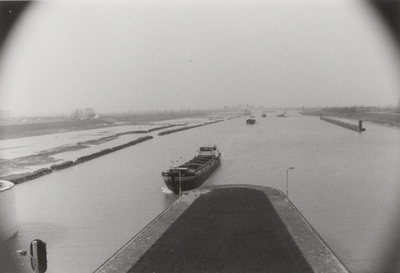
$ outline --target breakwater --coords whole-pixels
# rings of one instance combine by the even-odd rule
[[[218,121],[209,122],[202,124],[192,126],[188,126],[174,129],[163,131],[158,134],[160,136],[177,132],[191,129],[207,125],[212,124],[223,121],[221,120],[216,120]]]
[[[342,121],[329,118],[325,117],[321,115],[320,116],[320,120],[326,121],[340,126],[345,128],[360,132],[365,131],[365,128],[362,127],[362,122],[360,119],[358,125],[349,123]]]
[[[146,137],[141,137],[137,139],[115,147],[106,149],[84,156],[78,158],[74,161],[68,161],[53,165],[48,168],[42,168],[33,172],[24,173],[20,174],[15,174],[11,175],[1,178],[1,179],[13,182],[13,183],[18,184],[49,174],[56,170],[60,170],[74,166],[99,157],[128,147],[151,139],[154,137],[152,136],[144,136]]]

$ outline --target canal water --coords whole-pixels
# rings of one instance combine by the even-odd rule
[[[265,119],[258,115],[256,125],[246,125],[243,117],[163,136],[156,136],[151,140],[67,169],[15,186],[19,234],[1,245],[0,272],[32,272],[28,258],[14,255],[16,249],[28,250],[30,241],[37,238],[47,242],[48,260],[48,272],[93,272],[97,268],[166,208],[178,198],[166,189],[161,178],[161,172],[173,164],[181,163],[192,158],[200,144],[216,144],[222,152],[222,164],[207,181],[206,185],[241,184],[251,184],[272,187],[288,193],[290,199],[342,261],[352,272],[361,273],[368,272],[379,273],[386,265],[393,273],[393,244],[398,242],[400,227],[396,226],[400,212],[399,200],[400,154],[400,130],[365,123],[366,132],[359,133],[320,120],[316,117],[303,116],[289,111],[290,118],[279,118],[272,112]]]

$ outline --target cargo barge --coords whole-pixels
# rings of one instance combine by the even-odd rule
[[[246,124],[255,124],[256,122],[256,120],[254,116],[249,116],[251,117],[246,120]]]
[[[219,166],[221,159],[221,154],[215,145],[213,146],[204,146],[200,147],[198,151],[196,156],[191,160],[179,166],[171,168],[164,172],[162,172],[162,176],[165,183],[169,190],[173,191],[176,195],[182,191],[187,191],[198,187],[202,185],[216,168]]]

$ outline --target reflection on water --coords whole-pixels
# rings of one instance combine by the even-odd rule
[[[16,186],[16,197],[19,232],[15,238],[2,245],[1,272],[32,272],[24,257],[15,257],[13,249],[27,249],[32,239],[40,238],[48,244],[49,272],[92,272],[166,208],[176,200],[177,196],[167,191],[160,173],[178,159],[184,161],[193,157],[199,145],[216,143],[222,152],[222,164],[208,180],[207,185],[236,184],[254,184],[272,187],[286,192],[286,171],[289,166],[296,166],[289,174],[289,195],[291,200],[352,272],[380,272],[381,265],[390,263],[389,255],[382,255],[392,239],[390,221],[400,214],[398,200],[398,186],[400,155],[400,131],[383,127],[366,124],[367,132],[359,133],[321,121],[317,118],[302,116],[292,112],[287,119],[273,117],[259,118],[254,126],[246,126],[244,117],[164,136],[157,136],[151,140],[62,171]],[[23,259],[25,265],[20,264]]]

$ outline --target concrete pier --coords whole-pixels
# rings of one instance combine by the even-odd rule
[[[213,272],[348,272],[346,268],[307,221],[283,193],[272,188],[246,185],[225,185],[227,186],[206,187],[188,192],[161,214],[99,268],[96,272]]]

